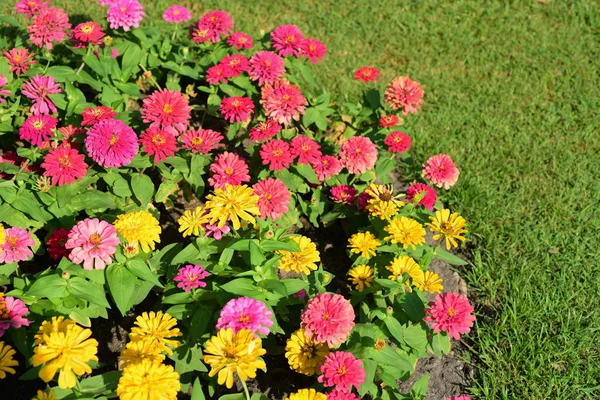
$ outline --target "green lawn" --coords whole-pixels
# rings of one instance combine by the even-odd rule
[[[450,154],[461,170],[460,180],[446,198],[451,208],[460,211],[470,223],[472,267],[463,272],[479,305],[479,318],[473,338],[473,361],[479,365],[480,376],[471,389],[473,397],[495,399],[600,399],[600,210],[600,131],[599,124],[600,6],[597,1],[483,1],[473,0],[441,1],[315,1],[304,2],[259,0],[243,1],[205,1],[193,7],[196,16],[215,7],[231,12],[238,28],[256,36],[283,23],[295,23],[307,34],[326,42],[330,51],[325,63],[314,67],[319,80],[338,95],[356,96],[362,88],[350,78],[355,67],[373,65],[381,69],[384,82],[398,75],[407,75],[423,84],[427,97],[422,112],[408,118],[404,130],[412,136],[418,158],[442,152]],[[53,0],[71,13],[85,13],[101,18],[102,8],[78,5],[81,1]],[[159,18],[168,1],[161,0],[147,12],[151,18]]]

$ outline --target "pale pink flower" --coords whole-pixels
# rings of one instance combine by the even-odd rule
[[[29,326],[29,320],[23,316],[29,312],[29,311],[24,302],[11,296],[4,297],[0,293],[0,337],[2,337],[9,328],[19,328],[23,326]]]
[[[67,35],[66,30],[72,27],[71,26],[68,21],[68,16],[63,9],[58,9],[54,7],[40,9],[39,12],[34,17],[31,23],[27,28],[29,32],[29,36],[32,43],[41,48],[45,45],[46,49],[50,50],[54,47],[52,42],[62,42]]]
[[[255,196],[256,194],[259,198],[257,205],[260,211],[260,218],[265,219],[268,217],[275,221],[283,216],[288,210],[291,197],[289,190],[283,182],[276,178],[270,178],[259,181],[252,186]]]
[[[30,233],[26,230],[16,227],[5,229],[5,239],[4,244],[0,245],[2,251],[0,251],[0,263],[4,263],[8,264],[21,261],[26,261],[33,256],[33,251],[29,248],[35,245],[35,243]]]
[[[140,23],[146,14],[143,10],[143,6],[136,0],[117,0],[112,3],[107,11],[107,21],[112,29],[123,28],[124,31],[128,31],[133,27],[138,28]]]
[[[329,347],[335,347],[347,340],[354,325],[354,320],[355,316],[353,308],[349,301],[339,294],[321,293],[309,300],[301,315],[301,325],[305,330],[306,336],[316,343],[327,343]]]
[[[420,108],[423,101],[424,92],[420,85],[416,82],[405,76],[394,78],[392,81],[387,87],[384,96],[385,100],[393,110],[402,109],[403,116],[409,113],[416,113]]]
[[[340,173],[343,167],[340,161],[336,157],[328,155],[323,155],[321,159],[312,163],[311,164],[315,173],[317,177],[321,182],[326,180]]]
[[[356,174],[360,174],[374,167],[376,163],[378,155],[377,148],[369,138],[359,136],[355,136],[348,139],[342,144],[339,155],[342,165],[347,168],[350,173]]]
[[[18,14],[25,14],[26,18],[31,18],[37,14],[38,14],[40,10],[47,8],[50,4],[49,2],[45,2],[41,0],[20,0],[15,4],[15,8]]]
[[[224,138],[222,134],[210,129],[197,129],[199,130],[190,129],[179,137],[179,140],[183,143],[183,147],[194,153],[207,154],[211,151],[225,145],[221,142]]]
[[[444,187],[446,190],[453,186],[458,180],[460,172],[450,157],[445,154],[439,154],[430,157],[423,166],[422,176],[426,179],[430,180],[436,187]]]
[[[210,170],[213,174],[208,180],[209,184],[215,188],[225,188],[227,184],[234,186],[247,182],[250,180],[248,165],[246,163],[239,155],[229,152],[224,152],[216,157],[214,162],[210,165]]]
[[[79,264],[83,263],[84,269],[89,270],[95,269],[102,270],[112,262],[112,257],[120,243],[115,227],[104,220],[92,219],[87,218],[77,223],[69,232],[68,239],[65,245],[66,249],[71,249],[69,259],[74,263]]]
[[[309,104],[299,88],[285,79],[282,79],[271,84],[266,84],[262,87],[260,104],[264,107],[265,113],[269,118],[285,126],[290,125],[292,120],[298,121],[301,115],[305,115],[305,107]]]
[[[14,48],[9,51],[4,53],[11,67],[9,72],[19,75],[27,72],[31,66],[37,62],[37,61],[33,59],[35,54],[33,53],[29,53],[27,49],[23,48]]]
[[[191,15],[188,9],[183,6],[175,5],[167,8],[163,13],[162,17],[166,22],[173,23],[187,22],[191,19]]]
[[[266,120],[255,125],[250,131],[249,136],[251,140],[257,141],[261,141],[269,139],[274,136],[278,134],[282,129],[280,125],[276,122],[272,120]]]

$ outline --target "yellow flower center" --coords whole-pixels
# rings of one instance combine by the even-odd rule
[[[18,63],[19,62],[21,61],[23,57],[20,55],[16,55],[18,56],[13,57],[13,60]]]
[[[375,343],[374,346],[375,349],[379,351],[386,347],[386,343],[384,339],[378,338]]]
[[[18,237],[10,235],[6,238],[6,242],[10,244],[13,249],[15,248],[19,240]]]
[[[271,61],[267,60],[264,61],[264,66],[266,67],[270,67],[271,65]]]
[[[360,148],[356,148],[355,151],[355,153],[361,153],[361,149]]]
[[[113,134],[110,139],[109,142],[109,143],[111,146],[116,144],[118,140],[118,136],[117,138],[116,134]]]
[[[250,321],[250,317],[248,315],[244,314],[243,314],[238,318],[238,322],[243,323],[249,323]]]
[[[323,320],[329,320],[330,318],[329,314],[323,314],[322,317]]]
[[[84,25],[83,27],[82,25],[81,31],[87,34],[92,33],[94,29],[95,28],[91,25]]]
[[[383,192],[378,195],[380,196],[378,196],[381,201],[390,201],[392,200],[392,196],[391,193],[387,192]]]
[[[40,130],[44,127],[44,125],[43,121],[40,120],[33,122],[33,124],[32,124],[35,129]]]
[[[163,107],[163,112],[169,114],[173,112],[174,110],[172,106],[168,103],[166,103]]]
[[[160,134],[157,134],[152,137],[152,142],[157,145],[164,145],[166,142],[165,138]]]
[[[274,157],[278,157],[282,156],[283,152],[281,149],[277,149],[273,151],[272,154]]]
[[[265,196],[265,199],[270,200],[273,198],[273,195],[269,193],[270,194],[266,194]]]
[[[346,372],[346,367],[342,365],[342,366],[339,367],[337,371],[338,373],[339,374],[343,376],[346,375],[347,371]]]
[[[455,309],[451,306],[450,306],[447,311],[448,316],[452,317],[456,315],[456,313]]]
[[[295,41],[295,36],[293,35],[289,35],[285,37],[285,41],[286,43],[290,43]]]
[[[200,137],[194,137],[191,141],[191,142],[194,146],[198,146],[202,145],[203,141],[204,140]]]
[[[128,9],[125,7],[121,7],[120,10],[122,12],[124,12]]]
[[[58,159],[58,163],[61,168],[67,168],[72,166],[72,164],[69,155],[64,155]]]
[[[453,226],[452,225],[449,221],[445,221],[440,224],[440,230],[444,232],[450,232],[453,230]]]
[[[90,235],[89,241],[92,245],[96,247],[97,246],[101,243],[102,240],[100,236],[96,233]]]
[[[175,15],[179,15],[180,13],[180,11],[178,10],[174,10],[173,13]]]
[[[230,175],[233,174],[234,171],[233,170],[231,167],[226,167],[225,169],[225,173],[226,175]]]

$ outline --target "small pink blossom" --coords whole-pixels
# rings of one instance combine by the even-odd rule
[[[250,179],[249,171],[247,163],[237,154],[229,152],[224,152],[216,157],[214,162],[211,164],[210,169],[213,175],[208,180],[209,184],[215,188],[225,188],[227,184],[235,186],[249,181]]]
[[[318,62],[322,61],[327,52],[326,47],[321,41],[314,39],[307,39],[302,40],[301,49],[301,55],[308,58],[313,64],[317,64]]]
[[[406,200],[414,204],[416,203],[416,206],[422,206],[429,210],[433,210],[435,204],[437,199],[437,195],[435,190],[429,186],[421,183],[417,183],[410,186],[406,194]]]
[[[5,235],[6,235],[4,244],[0,245],[2,250],[0,253],[0,263],[4,263],[9,264],[15,262],[26,261],[33,256],[33,251],[29,248],[34,246],[35,242],[32,238],[31,234],[26,230],[16,227],[5,229]]]
[[[389,152],[400,153],[405,152],[411,148],[412,142],[410,136],[402,132],[398,131],[394,131],[385,138],[384,142],[388,148]]]
[[[249,98],[236,96],[238,97],[232,97],[224,98],[221,103],[220,111],[224,118],[231,123],[238,123],[248,121],[251,117],[254,111],[254,102]]]
[[[356,174],[360,174],[374,167],[377,161],[378,153],[376,146],[369,138],[359,136],[355,136],[348,139],[342,144],[339,155],[342,165],[347,168],[350,173]]]
[[[315,173],[317,177],[321,182],[326,180],[340,173],[343,167],[339,159],[333,156],[327,155],[323,155],[321,159],[312,163],[311,164]]]
[[[280,132],[282,128],[276,121],[270,120],[266,120],[255,125],[250,131],[249,136],[251,140],[257,141],[261,141],[269,139],[276,135]]]
[[[340,185],[332,187],[330,193],[331,193],[329,197],[336,203],[351,205],[355,198],[357,190],[352,187],[345,185]]]
[[[65,245],[66,249],[71,249],[69,259],[74,263],[79,264],[83,263],[84,269],[89,270],[95,269],[102,270],[112,262],[112,257],[120,243],[115,227],[104,220],[92,219],[88,218],[77,223],[69,232],[68,239]]]
[[[319,150],[321,146],[314,140],[306,136],[298,135],[291,140],[291,150],[294,157],[299,157],[298,162],[300,164],[311,164],[317,162],[321,159],[322,155],[321,151]]]
[[[45,46],[47,50],[51,50],[53,47],[53,42],[62,42],[67,35],[66,30],[72,27],[71,26],[68,21],[68,16],[63,9],[58,9],[54,7],[40,9],[38,13],[33,18],[32,22],[27,28],[29,32],[29,36],[32,43],[41,48],[41,47]]]
[[[249,61],[250,67],[249,75],[252,80],[257,80],[260,86],[266,83],[273,83],[280,79],[285,74],[285,63],[282,57],[275,53],[270,51],[259,51],[251,57]]]
[[[282,56],[293,56],[300,57],[302,53],[302,46],[304,39],[304,35],[296,25],[281,25],[273,30],[270,34],[272,46]]]
[[[420,85],[416,82],[405,76],[394,78],[392,81],[386,88],[384,96],[385,100],[393,110],[402,109],[403,116],[409,113],[416,113],[420,108],[423,101],[424,92]]]
[[[203,288],[207,286],[207,283],[203,281],[209,274],[201,265],[198,264],[194,265],[188,265],[179,269],[178,274],[172,279],[176,282],[178,282],[177,287],[184,289],[185,292],[189,292],[193,289],[199,288],[199,287]]]
[[[173,23],[187,22],[191,19],[191,15],[188,9],[183,6],[175,5],[167,8],[163,13],[162,17],[166,22]]]
[[[218,330],[223,329],[232,328],[235,333],[242,329],[247,329],[255,333],[266,335],[270,334],[270,328],[273,324],[273,314],[263,302],[247,297],[242,297],[229,300],[221,311],[216,327]]]
[[[25,14],[26,18],[31,18],[39,13],[40,10],[47,8],[50,4],[49,2],[45,2],[41,0],[20,0],[15,4],[15,8],[18,14]]]
[[[124,31],[128,31],[133,27],[138,28],[140,23],[146,14],[143,10],[143,6],[136,0],[117,0],[112,3],[107,11],[107,21],[112,29],[123,28]]]
[[[327,343],[329,347],[335,347],[347,340],[354,325],[354,320],[355,316],[353,308],[349,301],[339,294],[321,293],[309,300],[301,315],[301,325],[305,330],[306,336],[311,338],[316,343]]]
[[[268,217],[275,221],[283,216],[288,210],[291,197],[289,190],[282,181],[276,178],[269,178],[264,180],[259,181],[252,186],[254,192],[259,198],[257,205],[260,211],[260,218],[265,219]]]
[[[238,51],[244,49],[249,49],[253,47],[253,41],[252,37],[242,32],[236,32],[227,38],[227,43],[232,47],[236,48]]]
[[[19,328],[23,326],[29,326],[29,320],[23,316],[29,312],[29,311],[24,302],[11,296],[4,297],[0,293],[0,337],[2,337],[9,328]]]
[[[439,154],[430,157],[423,166],[422,176],[426,179],[430,180],[437,187],[443,187],[447,190],[457,182],[460,172],[450,157],[445,154]]]
[[[472,313],[474,309],[466,297],[458,293],[446,293],[436,295],[435,300],[429,303],[429,308],[424,309],[427,316],[423,320],[430,324],[431,328],[436,332],[448,332],[449,337],[459,340],[461,334],[469,333],[476,318]]]
[[[270,170],[277,171],[288,168],[294,159],[289,144],[283,140],[275,139],[263,144],[259,152],[263,165],[268,165]]]
[[[54,78],[50,76],[45,76],[37,75],[23,84],[22,87],[21,93],[32,100],[33,104],[30,109],[30,110],[34,115],[56,113],[57,109],[53,102],[48,96],[52,94],[62,93],[62,90],[59,84],[55,82]]]

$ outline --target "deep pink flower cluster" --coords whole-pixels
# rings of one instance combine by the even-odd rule
[[[187,128],[191,109],[187,100],[181,92],[167,89],[163,89],[155,91],[149,96],[143,100],[142,112],[143,121],[157,127],[173,127],[182,133]]]
[[[104,220],[92,219],[86,218],[75,225],[69,232],[65,248],[70,250],[69,259],[74,263],[79,264],[83,263],[84,269],[88,270],[97,269],[102,270],[112,262],[112,257],[120,243],[115,227]]]
[[[143,7],[138,0],[115,0],[109,4],[110,6],[107,11],[107,21],[112,29],[123,28],[124,31],[128,31],[133,27],[138,28],[140,23],[145,15]]]
[[[98,122],[106,119],[110,119],[118,115],[112,108],[104,106],[98,106],[91,108],[84,108],[84,112],[82,114],[83,120],[81,124],[83,126],[91,126]]]
[[[177,275],[172,279],[176,282],[178,282],[177,287],[184,289],[185,293],[191,291],[191,289],[202,288],[206,287],[207,283],[203,281],[209,274],[201,265],[198,264],[194,265],[187,265],[179,269]]]
[[[203,16],[190,28],[191,40],[196,43],[203,43],[209,41],[215,43],[221,40],[221,35],[228,36],[234,26],[233,21],[227,12],[219,10],[215,10],[209,12]]]
[[[177,5],[169,7],[163,13],[162,17],[166,22],[173,23],[187,22],[191,19],[191,15],[188,9],[185,7]]]
[[[354,75],[354,79],[357,80],[363,81],[364,83],[373,82],[377,82],[379,78],[379,70],[373,67],[362,67],[355,71]]]
[[[249,73],[250,79],[258,81],[259,85],[276,82],[278,80],[285,74],[285,62],[282,57],[276,53],[269,51],[259,51],[252,56],[249,61],[250,68]]]
[[[89,45],[93,45],[96,46],[100,45],[105,34],[101,26],[94,22],[88,21],[77,25],[72,32],[71,40],[75,41],[73,48],[85,48]]]
[[[49,151],[44,157],[44,162],[40,165],[45,171],[43,175],[52,178],[52,185],[62,186],[66,184],[72,184],[77,180],[82,178],[86,175],[88,166],[84,161],[84,155],[72,148],[68,147],[59,147]]]
[[[309,300],[301,315],[301,325],[305,330],[306,336],[316,343],[326,343],[330,347],[335,347],[347,340],[354,325],[354,320],[355,316],[353,308],[349,301],[339,294],[321,293]]]
[[[378,152],[376,146],[369,138],[359,136],[355,136],[348,139],[342,144],[339,155],[342,165],[347,168],[350,173],[357,174],[361,174],[367,170],[373,168],[377,162]]]
[[[91,158],[100,165],[104,167],[121,167],[130,163],[138,151],[138,138],[134,131],[122,121],[113,119],[107,119],[98,122],[92,126],[87,135],[85,142],[86,151]]]
[[[329,197],[336,203],[351,205],[355,199],[356,193],[356,189],[350,186],[344,185],[338,185],[331,188]]]
[[[448,336],[457,340],[460,340],[460,335],[470,332],[472,326],[476,318],[472,313],[474,309],[466,297],[458,293],[446,293],[436,295],[435,300],[429,303],[429,308],[424,309],[427,315],[423,320],[428,323],[435,332],[448,332]]]
[[[387,114],[389,115],[385,115],[380,118],[380,126],[384,128],[392,127],[396,126],[399,122],[399,118],[396,115],[392,114]]]
[[[259,152],[263,165],[268,165],[270,170],[277,171],[288,168],[294,160],[294,156],[292,155],[290,145],[284,141],[279,139],[275,139],[263,144],[262,145]]]
[[[320,160],[322,156],[322,154],[320,150],[321,146],[314,140],[306,136],[298,135],[291,140],[291,151],[294,158],[299,156],[298,163],[301,164],[311,164]]]
[[[4,55],[7,59],[11,68],[9,72],[19,75],[27,72],[31,66],[37,62],[37,61],[33,59],[35,53],[29,53],[27,49],[23,48],[14,48],[9,51],[4,53]]]
[[[286,79],[282,79],[270,84],[265,84],[261,91],[261,98],[260,102],[264,109],[266,116],[285,126],[290,125],[292,120],[298,121],[305,112],[305,106],[309,105],[301,91],[297,86],[290,83]]]
[[[48,96],[52,94],[62,93],[60,86],[53,77],[49,76],[36,75],[24,84],[23,83],[21,93],[32,100],[33,104],[30,109],[30,110],[34,115],[56,113],[57,109],[53,102]]]
[[[409,202],[414,203],[418,206],[421,206],[432,211],[437,199],[437,195],[435,190],[429,186],[421,183],[417,183],[410,186],[406,194],[406,200]]]
[[[250,131],[249,136],[251,140],[257,141],[261,141],[269,139],[276,135],[280,132],[282,128],[276,121],[272,120],[266,120],[255,125]]]
[[[423,169],[422,176],[426,179],[430,180],[436,187],[444,187],[446,190],[453,186],[458,180],[460,172],[450,157],[445,154],[438,154],[430,157],[423,165]]]
[[[281,25],[273,30],[270,35],[272,46],[282,56],[293,56],[300,57],[302,54],[302,44],[304,40],[304,35],[298,27],[294,25]]]
[[[402,153],[410,149],[412,144],[411,138],[406,134],[402,132],[398,131],[394,131],[385,138],[384,142],[387,146],[389,151],[396,153]]]
[[[259,181],[252,186],[255,196],[256,194],[259,198],[257,205],[260,211],[260,218],[263,219],[270,218],[275,221],[282,217],[288,211],[291,198],[291,194],[285,184],[280,180],[276,178],[269,178],[264,180]]]
[[[140,137],[139,142],[143,147],[143,151],[150,156],[154,156],[154,162],[157,163],[164,160],[168,157],[174,156],[174,155],[177,150],[177,141],[176,137],[177,133],[175,129],[171,127],[162,128],[152,124]]]
[[[235,96],[222,99],[220,107],[220,111],[225,119],[231,123],[247,122],[250,119],[254,111],[254,104],[252,100],[246,97]]]
[[[215,188],[225,188],[227,184],[235,186],[250,181],[249,168],[245,161],[237,154],[229,152],[224,152],[216,157],[214,162],[211,164],[210,169],[213,175],[208,180],[209,184]]]
[[[327,355],[321,369],[322,375],[318,376],[318,381],[322,383],[325,387],[335,387],[337,391],[348,392],[354,387],[358,389],[364,382],[366,374],[362,366],[362,361],[356,358],[352,353],[344,351],[335,351]]]
[[[26,261],[33,256],[33,251],[29,248],[35,245],[35,243],[30,233],[26,230],[16,227],[5,229],[5,242],[1,245],[2,249],[0,252],[0,264],[3,263],[9,264],[15,262]]]
[[[197,129],[199,130],[190,129],[180,136],[179,135],[179,140],[183,143],[183,147],[194,153],[207,154],[211,151],[225,145],[220,142],[225,138],[220,133],[210,129]]]
[[[339,159],[333,156],[329,155],[323,155],[320,160],[316,161],[311,164],[315,173],[320,181],[324,181],[340,173],[343,167]]]
[[[49,115],[42,114],[40,115],[30,115],[19,129],[19,134],[21,139],[31,142],[35,146],[41,146],[48,141],[50,137],[54,136],[52,130],[56,128],[58,121],[57,119]]]
[[[218,330],[223,329],[232,328],[236,332],[242,329],[247,329],[255,333],[266,335],[270,334],[270,328],[273,324],[272,318],[273,314],[265,304],[261,301],[246,297],[232,299],[228,301],[221,311],[216,327]]]
[[[237,50],[248,49],[253,47],[253,41],[252,37],[243,32],[236,32],[227,38],[227,43],[232,47],[236,48]]]
[[[32,22],[27,28],[29,32],[29,36],[32,43],[41,48],[44,46],[50,51],[53,47],[53,42],[62,42],[67,35],[66,30],[72,27],[68,20],[68,16],[63,9],[58,9],[54,7],[50,7],[48,8],[41,8],[33,18]]]
[[[23,316],[29,312],[29,311],[24,302],[11,296],[4,297],[1,293],[0,296],[0,337],[2,337],[9,328],[19,328],[23,326],[29,326],[29,320]]]

